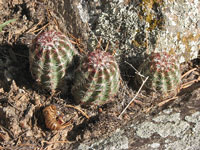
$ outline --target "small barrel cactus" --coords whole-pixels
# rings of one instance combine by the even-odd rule
[[[87,57],[84,58],[82,62],[78,68],[75,72],[75,77],[74,84],[72,88],[72,94],[76,102],[84,104],[94,103],[95,104],[102,104],[104,103],[117,93],[118,89],[119,89],[120,77],[120,73],[118,65],[113,56],[111,55],[107,52],[99,50],[95,50],[95,51],[89,53]]]
[[[144,85],[146,88],[154,91],[163,94],[163,97],[169,95],[172,93],[176,92],[181,82],[181,75],[180,66],[178,62],[178,61],[174,55],[171,55],[165,52],[161,52],[163,53],[151,53],[147,58],[143,64],[139,67],[139,72],[146,77],[149,76],[148,80],[147,81]],[[144,78],[138,75],[136,76],[139,78],[137,78],[140,83],[142,83],[142,81]]]
[[[49,90],[54,91],[60,86],[63,79],[65,75],[66,68],[72,63],[73,57],[76,53],[75,49],[66,36],[59,32],[55,31],[51,30],[53,31],[50,31],[39,34],[33,42],[33,45],[29,52],[30,71],[34,79],[45,88]]]

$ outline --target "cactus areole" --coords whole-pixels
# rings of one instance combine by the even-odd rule
[[[113,56],[111,55],[107,52],[99,50],[95,50],[95,51],[89,53],[87,57],[84,58],[81,64],[75,73],[75,79],[72,91],[73,96],[76,102],[86,104],[92,103],[97,104],[102,104],[109,100],[110,98],[116,94],[119,88],[120,78],[120,73],[118,65]]]
[[[152,53],[148,56],[146,60],[139,68],[140,73],[145,76],[149,76],[149,78],[145,84],[145,86],[146,88],[165,95],[162,96],[168,95],[171,93],[172,93],[176,92],[181,82],[181,75],[180,66],[178,62],[178,61],[174,55],[171,55],[165,52],[161,52],[163,53]],[[139,79],[139,80],[142,84],[142,77],[138,75]]]
[[[33,42],[33,45],[29,52],[30,71],[34,79],[39,83],[45,88],[49,90],[53,91],[59,87],[65,75],[66,68],[72,63],[73,56],[74,56],[76,51],[72,45],[67,37],[61,33],[56,31],[50,31],[39,34]]]

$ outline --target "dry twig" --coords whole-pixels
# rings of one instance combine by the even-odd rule
[[[0,127],[6,131],[13,140],[14,138],[14,136],[12,132],[3,126],[1,124]]]
[[[144,103],[139,100],[135,100],[137,99],[133,100],[133,102],[139,105],[143,105]]]
[[[27,33],[33,33],[36,29],[38,26],[42,24],[43,20],[41,19],[36,25],[29,29],[27,29],[29,30],[25,32]]]
[[[171,98],[170,98],[159,103],[158,106],[161,107],[165,104],[173,100],[178,98],[179,97],[175,96]]]
[[[180,89],[184,89],[192,85],[193,83],[198,82],[200,81],[200,77],[198,77],[198,78],[188,82],[181,85]],[[188,71],[184,74],[180,77],[183,78],[188,75],[192,72],[198,69],[196,68],[194,68]]]
[[[184,89],[192,85],[193,83],[198,82],[200,81],[200,77],[197,79],[195,79],[186,83],[182,84],[180,89]]]
[[[43,27],[42,27],[36,30],[32,31],[32,32],[36,33],[35,32],[41,31],[40,32],[44,30],[50,23],[45,24]]]
[[[74,40],[76,41],[69,40],[71,43],[77,45],[77,46],[81,53],[87,54],[84,50],[84,49],[80,47],[84,47],[80,39],[78,39],[68,32],[68,34],[67,32],[68,36]]]
[[[102,40],[102,38],[100,38],[97,45],[95,49],[100,49]]]
[[[192,72],[198,69],[196,68],[194,68],[188,71],[180,77],[182,78],[182,79],[186,76],[190,74]]]
[[[136,98],[144,85],[148,79],[149,77],[150,76],[146,77],[139,89],[135,96],[134,97],[124,109],[118,117],[118,118],[122,118],[121,117],[126,110],[129,106]]]
[[[106,46],[105,51],[107,51],[109,46],[109,42],[107,42]]]
[[[65,105],[66,107],[73,108],[77,110],[82,113],[82,115],[86,117],[88,120],[89,118],[89,116],[79,108],[76,107],[72,105]]]
[[[141,73],[140,75],[140,72],[131,64],[126,61],[123,61],[130,66],[130,67],[134,69],[139,76],[144,77]]]
[[[51,144],[60,143],[72,143],[69,141],[57,141],[53,142],[45,141],[40,142],[43,143]]]

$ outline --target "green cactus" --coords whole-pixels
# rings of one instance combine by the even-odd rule
[[[111,55],[107,52],[99,50],[95,50],[95,51],[89,53],[87,57],[84,58],[82,62],[78,68],[75,72],[75,77],[74,84],[72,88],[72,94],[76,102],[86,104],[92,103],[97,104],[102,104],[104,103],[117,93],[118,89],[119,89],[120,77],[120,73],[118,65],[113,56]]]
[[[59,32],[55,31],[51,30],[53,31],[50,31],[39,34],[33,42],[33,45],[29,52],[30,71],[34,79],[45,88],[52,91],[55,91],[61,84],[65,75],[65,72],[68,66],[72,63],[73,57],[76,53],[75,49],[66,36]]]
[[[143,64],[139,67],[139,72],[146,77],[149,76],[148,80],[147,81],[144,86],[147,89],[149,89],[159,93],[163,94],[163,98],[166,95],[170,95],[170,93],[172,93],[176,92],[181,82],[181,76],[180,65],[177,60],[176,57],[165,52],[161,52],[163,53],[151,53],[147,58]],[[137,82],[138,80],[141,84],[144,79],[142,76],[137,75]]]

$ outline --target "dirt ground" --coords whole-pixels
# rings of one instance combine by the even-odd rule
[[[192,71],[182,78],[182,85],[191,81],[191,83],[184,85],[185,88],[180,90],[176,98],[171,100],[167,99],[160,99],[158,93],[148,93],[143,90],[141,92],[126,111],[121,118],[118,117],[129,102],[135,95],[139,87],[133,83],[134,71],[129,65],[121,67],[126,69],[121,69],[122,79],[120,89],[117,95],[112,100],[112,101],[102,106],[95,106],[81,107],[73,103],[73,100],[69,92],[65,93],[58,92],[53,95],[41,89],[34,81],[31,76],[29,69],[28,52],[33,38],[40,32],[53,26],[51,16],[48,15],[48,6],[44,6],[42,1],[25,1],[19,0],[7,1],[5,2],[0,0],[0,22],[2,23],[10,19],[16,18],[16,21],[4,27],[2,32],[0,34],[0,149],[73,149],[73,145],[89,139],[105,137],[118,128],[126,124],[131,120],[146,112],[152,115],[169,106],[184,100],[192,90],[199,88],[200,73],[200,59],[198,59],[182,64],[182,75],[191,69]],[[73,121],[70,126],[61,131],[52,131],[46,128],[42,111],[44,107],[51,104],[55,104],[58,110],[64,114],[64,121],[74,120]],[[195,101],[196,97],[190,97]],[[70,91],[70,87],[68,87],[68,91]],[[185,103],[187,106],[187,101]]]

